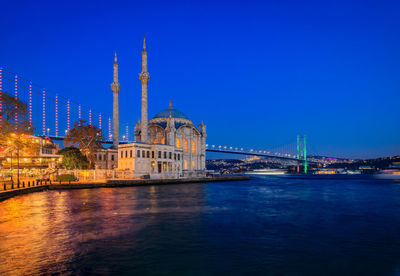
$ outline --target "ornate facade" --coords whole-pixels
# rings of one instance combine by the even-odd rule
[[[135,142],[127,144],[118,144],[118,169],[125,170],[133,170],[135,176],[139,176],[148,175],[153,178],[179,177],[189,175],[200,175],[204,173],[205,167],[206,126],[203,122],[196,128],[192,121],[182,112],[173,108],[171,102],[168,109],[160,110],[152,119],[148,120],[148,83],[150,76],[147,70],[147,53],[145,40],[143,41],[142,62],[142,72],[138,75],[142,85],[141,94],[141,120],[136,123],[135,134]],[[117,80],[119,92],[118,76],[115,73],[118,68],[115,57],[114,70],[114,81],[112,85],[112,90],[115,91],[115,80]],[[114,132],[119,130],[114,125]],[[114,101],[114,109],[117,108]],[[114,110],[114,114],[119,112]]]

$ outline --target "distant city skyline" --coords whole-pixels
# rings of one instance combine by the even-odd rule
[[[207,124],[208,144],[264,149],[296,141],[296,135],[307,135],[310,151],[322,155],[339,157],[368,158],[400,154],[400,111],[398,107],[400,100],[400,36],[399,3],[392,1],[362,3],[343,1],[333,3],[307,2],[293,2],[265,3],[261,1],[245,2],[204,2],[197,4],[181,2],[169,3],[149,1],[112,4],[108,2],[70,2],[66,3],[19,1],[2,5],[3,13],[1,24],[0,65],[74,100],[108,114],[112,114],[112,92],[110,88],[115,47],[118,53],[120,92],[120,121],[131,121],[133,126],[140,116],[140,55],[144,33],[147,41],[148,67],[152,79],[149,85],[149,119],[160,109],[168,108],[170,100],[175,108],[180,109],[198,125],[202,119]]]

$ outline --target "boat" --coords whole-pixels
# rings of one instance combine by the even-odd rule
[[[258,170],[249,171],[251,172],[247,172],[244,174],[250,175],[271,176],[280,175],[284,175],[288,172],[286,170],[280,169],[256,169]]]
[[[384,170],[381,170],[374,174],[374,177],[378,179],[398,180],[400,180],[400,169],[388,169]]]

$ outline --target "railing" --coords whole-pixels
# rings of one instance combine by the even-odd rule
[[[5,181],[0,181],[0,192],[13,190],[24,189],[33,187],[44,186],[51,184],[51,180],[29,179],[31,180],[24,180],[17,182],[11,181],[13,180]]]

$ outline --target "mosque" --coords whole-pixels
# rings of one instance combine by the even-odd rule
[[[147,70],[147,58],[146,43],[144,38],[143,42],[142,59],[142,72],[138,75],[141,82],[141,119],[136,123],[135,130],[135,142],[124,144],[119,144],[119,95],[120,85],[118,81],[118,66],[116,52],[115,55],[113,69],[113,83],[110,85],[113,92],[113,148],[118,150],[118,170],[127,170],[133,172],[134,177],[167,178],[176,178],[188,176],[199,176],[204,175],[205,170],[206,126],[203,122],[196,128],[193,122],[182,112],[172,107],[171,101],[168,108],[156,113],[152,119],[148,120],[148,84],[150,76]]]

